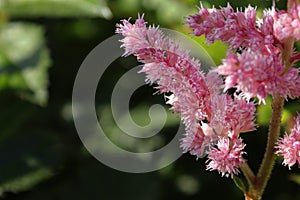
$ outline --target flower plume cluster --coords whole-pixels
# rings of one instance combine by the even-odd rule
[[[300,82],[299,71],[284,60],[283,52],[285,39],[290,37],[299,38],[299,26],[293,25],[299,23],[298,7],[294,8],[290,13],[278,11],[274,9],[266,10],[262,18],[257,20],[255,8],[249,6],[243,11],[239,10],[235,11],[228,3],[227,7],[217,9],[213,8],[209,9],[201,6],[198,13],[186,18],[186,22],[193,31],[195,36],[205,35],[208,43],[212,43],[219,40],[229,44],[228,52],[221,65],[213,69],[206,74],[201,70],[201,66],[199,61],[189,56],[188,52],[182,50],[177,43],[169,39],[158,27],[148,26],[141,16],[133,23],[128,20],[123,20],[117,26],[116,32],[123,35],[121,47],[125,49],[125,56],[132,55],[136,56],[139,62],[144,63],[140,72],[146,73],[146,82],[150,84],[157,83],[157,89],[167,97],[167,104],[170,104],[173,111],[179,113],[187,131],[181,141],[181,146],[184,152],[189,152],[199,158],[207,155],[207,170],[216,170],[223,176],[232,176],[238,173],[240,168],[246,161],[243,157],[246,153],[244,149],[245,145],[240,137],[241,133],[255,130],[255,104],[253,99],[257,98],[259,103],[263,102],[267,95],[278,95],[286,98],[294,98],[300,96]],[[299,127],[300,121],[297,127],[293,129],[292,134],[279,141],[277,153],[285,157],[284,163],[290,167],[294,162],[299,161]],[[297,153],[287,149],[294,145],[298,148]],[[290,27],[285,21],[290,19],[294,22]],[[228,92],[229,88],[236,88],[233,94]],[[289,33],[281,33],[286,29],[290,29]],[[294,52],[289,52],[292,58]]]
[[[274,8],[270,10],[265,10],[262,19],[256,20],[256,9],[248,5],[244,12],[238,11],[235,12],[229,4],[226,7],[218,9],[213,8],[211,9],[205,8],[201,5],[197,14],[187,17],[186,20],[190,28],[192,28],[196,36],[205,35],[208,43],[212,43],[218,39],[228,44],[232,50],[223,61],[223,64],[217,68],[218,73],[226,76],[225,85],[225,89],[235,87],[240,91],[242,91],[247,98],[258,97],[259,100],[264,102],[267,94],[274,95],[279,95],[288,98],[294,98],[300,96],[300,79],[298,75],[299,71],[294,68],[288,68],[282,61],[282,56],[281,52],[284,47],[284,39],[293,36],[300,38],[300,20],[298,14],[300,10],[300,5],[292,9],[290,13],[280,11],[276,12]],[[291,21],[299,26],[284,28],[284,26],[289,26]],[[286,29],[292,30],[286,33]],[[233,51],[241,51],[239,54]]]
[[[275,16],[276,19],[274,32],[279,40],[282,41],[287,38],[292,37],[297,38],[295,39],[300,40],[300,14],[299,16],[300,10],[300,5],[295,5],[297,6],[292,7],[290,11],[291,12],[283,11],[282,11]]]
[[[289,167],[289,170],[294,164],[298,163],[299,168],[300,166],[300,116],[299,114],[295,121],[294,127],[291,130],[290,136],[286,133],[283,138],[280,138],[277,144],[277,149],[276,154],[277,154],[284,157],[283,163],[284,165]]]
[[[186,134],[182,140],[181,146],[183,150],[199,157],[202,157],[208,154],[211,161],[208,166],[216,165],[217,159],[223,156],[226,157],[231,151],[235,158],[227,163],[232,167],[220,167],[216,168],[224,175],[236,173],[244,160],[242,157],[244,145],[239,137],[239,133],[254,130],[255,128],[254,119],[255,107],[253,102],[249,102],[240,95],[233,98],[228,94],[219,92],[224,88],[223,81],[216,72],[212,71],[205,75],[200,69],[200,65],[199,61],[192,58],[187,53],[182,51],[177,44],[165,37],[161,30],[155,27],[148,27],[142,18],[138,18],[133,25],[127,20],[123,20],[121,24],[117,25],[117,33],[121,33],[124,37],[122,47],[125,47],[125,55],[134,54],[144,65],[140,72],[146,73],[146,79],[150,84],[156,83],[161,93],[171,93],[167,98],[172,110],[180,114],[183,121],[186,127]]]

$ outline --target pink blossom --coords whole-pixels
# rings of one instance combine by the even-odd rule
[[[218,139],[218,137],[214,132],[212,128],[210,128],[206,123],[201,126],[198,124],[195,131],[191,131],[186,133],[184,138],[181,139],[181,143],[180,147],[182,148],[184,152],[188,152],[192,155],[194,155],[198,158],[201,158],[205,156],[210,149],[211,145]]]
[[[241,96],[237,96],[236,95],[234,99],[226,93],[221,95],[214,95],[211,100],[211,116],[209,119],[209,124],[219,136],[225,137],[236,137],[242,132],[246,132],[255,130],[255,125],[254,121],[256,108],[253,102],[248,102],[243,98]]]
[[[299,4],[292,8],[291,8],[290,12],[284,11],[278,12],[278,13],[275,17],[275,21],[274,26],[275,34],[278,39],[282,41],[287,38],[292,37],[296,38],[296,40],[300,40],[300,4]]]
[[[200,69],[200,62],[190,57],[186,52],[182,51],[176,43],[166,38],[158,28],[146,26],[146,22],[142,18],[138,18],[133,25],[127,20],[123,20],[122,23],[117,25],[117,32],[124,36],[121,47],[125,48],[125,56],[133,54],[144,64],[140,72],[146,73],[146,81],[151,84],[156,83],[161,93],[171,93],[167,97],[167,103],[171,105],[172,110],[179,113],[186,127],[186,132],[181,141],[181,146],[185,152],[189,152],[193,155],[201,158],[215,148],[211,148],[220,138],[224,138],[224,141],[219,142],[221,146],[226,141],[237,141],[240,132],[250,131],[255,129],[254,119],[255,105],[244,98],[236,96],[232,97],[227,94],[220,94],[224,88],[223,81],[214,69],[205,75]],[[241,148],[241,142],[233,143],[234,150],[230,146],[229,151],[233,150],[237,153],[237,148]],[[230,165],[229,173],[236,173],[237,169]],[[234,166],[238,168],[237,161]],[[225,148],[220,147],[221,152]],[[223,11],[230,12],[230,9]]]
[[[278,85],[278,94],[284,97],[288,97],[293,99],[299,97],[300,95],[300,82],[299,69],[293,68],[289,68],[284,74],[281,78],[281,84]]]
[[[225,175],[227,178],[230,174],[231,178],[235,173],[236,176],[239,172],[239,169],[245,161],[243,157],[241,156],[246,153],[243,150],[245,146],[245,144],[243,144],[242,139],[239,138],[234,141],[232,141],[228,138],[219,138],[216,147],[212,148],[208,153],[208,158],[207,163],[208,161],[207,170],[213,171],[211,170],[217,170],[223,176]]]
[[[125,38],[120,41],[124,43],[120,46],[125,48],[125,55],[135,54],[140,62],[146,63],[140,71],[146,73],[148,82],[151,84],[155,82],[159,84],[158,88],[162,93],[169,92],[174,93],[174,101],[172,102],[173,108],[176,112],[180,112],[186,110],[181,107],[187,104],[193,111],[193,115],[198,112],[199,121],[206,115],[204,107],[199,114],[198,108],[199,109],[202,103],[198,100],[204,100],[209,95],[207,86],[205,80],[204,74],[199,69],[201,64],[197,60],[190,58],[188,54],[182,51],[177,44],[167,39],[158,28],[152,27],[147,28],[146,24],[142,18],[140,18],[133,24],[126,20],[122,20],[123,24],[118,25],[117,33],[121,33]]]
[[[223,89],[224,85],[223,80],[219,77],[219,73],[218,75],[214,70],[210,70],[206,75],[205,80],[206,78],[206,84],[209,90],[209,93],[212,94],[219,94],[222,89]]]
[[[291,14],[285,12],[281,14],[279,14],[276,18],[276,20],[274,24],[274,31],[277,38],[282,41],[286,38],[287,38],[293,35],[293,28],[291,25],[291,24],[293,20]]]
[[[205,35],[208,42],[212,42],[220,40],[230,45],[231,49],[223,61],[223,64],[216,69],[218,73],[225,76],[225,90],[235,87],[240,92],[248,99],[258,96],[259,102],[263,102],[268,94],[273,95],[277,94],[286,98],[295,98],[300,96],[300,83],[299,70],[287,66],[282,62],[281,53],[283,46],[283,39],[292,36],[296,38],[300,38],[300,4],[291,9],[290,13],[283,11],[276,12],[274,6],[272,9],[264,11],[262,19],[256,19],[256,9],[248,5],[244,12],[238,10],[234,11],[228,3],[227,7],[221,7],[220,9],[210,8],[212,9],[205,8],[201,5],[199,9],[199,13],[186,18],[189,27],[193,29],[196,36]],[[241,53],[232,53],[236,48]],[[293,61],[300,60],[295,57]]]
[[[206,155],[208,151],[212,144],[216,143],[219,137],[230,138],[234,140],[238,137],[241,132],[246,132],[255,130],[255,125],[254,121],[256,108],[253,102],[248,102],[240,96],[236,96],[233,100],[231,96],[224,94],[212,94],[209,102],[209,106],[210,114],[207,118],[208,123],[201,122],[201,125],[197,125],[196,131],[188,132],[182,140],[181,146],[185,152],[190,151],[191,155],[195,155],[198,157],[202,157]]]
[[[126,20],[121,21],[124,23],[117,25],[117,33],[121,33],[124,37],[121,41],[122,45],[125,49],[125,55],[134,54],[144,65],[141,71],[145,73],[148,84],[157,83],[161,93],[173,93],[168,97],[168,103],[172,105],[171,109],[179,113],[186,127],[187,136],[185,144],[190,144],[190,147],[183,144],[183,148],[192,152],[198,151],[200,152],[194,154],[200,155],[205,144],[202,145],[203,136],[199,127],[199,121],[204,120],[208,115],[207,103],[210,97],[209,90],[215,90],[214,88],[209,89],[206,84],[204,75],[199,69],[201,64],[197,60],[190,58],[188,54],[179,49],[179,46],[175,43],[166,38],[158,28],[152,27],[147,28],[143,18],[140,18],[133,24]],[[216,81],[216,75],[212,78]]]
[[[277,149],[276,154],[280,156],[283,156],[284,160],[283,161],[283,165],[288,166],[289,170],[297,161],[299,168],[300,166],[300,116],[299,114],[297,118],[296,118],[294,127],[291,130],[291,134],[289,135],[286,133],[283,138],[279,138],[277,145]]]
[[[171,105],[172,110],[179,113],[186,127],[186,132],[184,136],[181,140],[181,147],[184,151],[197,156],[197,158],[208,155],[210,162],[207,168],[212,170],[216,169],[223,175],[236,174],[240,166],[244,161],[242,157],[244,145],[239,137],[240,132],[251,131],[255,129],[254,119],[255,109],[255,105],[242,96],[224,94],[220,93],[224,90],[224,83],[214,69],[205,75],[200,69],[200,63],[196,60],[189,57],[188,53],[182,51],[177,44],[165,37],[159,29],[154,27],[147,28],[146,23],[142,18],[138,18],[133,25],[127,20],[123,20],[122,23],[117,25],[117,33],[121,33],[124,37],[121,41],[123,43],[121,47],[125,48],[125,56],[133,54],[144,64],[140,72],[146,73],[146,81],[151,84],[156,83],[161,93],[172,93],[166,97],[167,103]],[[232,12],[230,8],[223,10],[224,14]],[[246,15],[250,18],[253,14],[250,9]],[[217,148],[213,147],[217,142]],[[245,22],[250,24],[255,22]],[[222,164],[220,159],[223,159]]]
[[[167,101],[173,111],[179,113],[186,129],[180,145],[184,152],[188,152],[198,158],[207,156],[207,170],[217,170],[222,176],[231,177],[239,173],[239,168],[247,161],[243,158],[245,145],[240,137],[241,133],[255,130],[255,105],[250,98],[258,97],[258,103],[264,102],[267,95],[279,95],[285,98],[295,98],[300,96],[300,82],[299,69],[292,66],[300,58],[300,54],[287,51],[285,39],[292,37],[300,41],[300,4],[295,6],[289,11],[275,11],[275,7],[269,10],[265,10],[261,19],[256,18],[256,8],[249,6],[243,11],[239,10],[235,11],[229,4],[225,7],[207,9],[201,5],[198,13],[185,19],[196,36],[205,35],[208,44],[220,40],[229,45],[227,56],[222,61],[221,65],[205,74],[201,70],[199,61],[189,56],[188,52],[181,49],[177,43],[167,38],[159,28],[152,26],[148,27],[142,16],[133,23],[128,20],[123,20],[117,26],[116,32],[122,34],[124,38],[120,40],[125,51],[124,56],[133,55],[144,65],[140,71],[146,74],[146,82],[150,84],[157,84],[156,89],[165,94]],[[278,140],[276,154],[283,157],[283,165],[291,167],[297,163],[300,168],[300,114],[295,121],[295,126],[291,130],[291,134],[286,134]],[[232,87],[237,90],[232,94],[227,93]]]
[[[229,53],[225,59],[223,60],[223,64],[216,69],[219,74],[226,75],[225,85],[226,85],[225,89],[236,87],[238,91],[242,91],[245,96],[249,99],[253,97],[258,97],[260,101],[264,101],[268,93],[272,95],[279,94],[285,97],[293,97],[298,95],[297,82],[295,85],[291,85],[288,81],[284,81],[291,77],[299,83],[299,78],[298,74],[292,73],[289,75],[290,71],[284,75],[282,75],[284,71],[285,67],[282,63],[280,57],[276,55],[264,55],[259,52],[249,50],[245,50],[240,54],[235,54]]]
[[[201,7],[199,9],[199,13],[186,18],[186,21],[196,36],[205,35],[208,43],[212,43],[216,41],[216,40],[220,40],[230,45],[233,49],[237,49],[241,47],[251,48],[259,50],[263,52],[264,51],[273,50],[278,49],[272,44],[274,40],[273,35],[273,19],[268,12],[265,12],[262,20],[256,23],[256,9],[250,6],[247,7],[244,12],[238,11],[234,12],[233,8],[228,3],[227,7],[222,7],[219,9],[211,8],[213,9],[204,8],[201,3]]]
[[[189,151],[192,155],[196,155],[198,157],[202,157],[206,155],[210,148],[212,144],[216,143],[219,137],[229,137],[233,139],[237,138],[241,132],[246,132],[255,130],[255,113],[256,109],[253,102],[249,102],[240,96],[236,96],[233,98],[227,94],[220,94],[220,92],[222,85],[220,80],[215,72],[212,71],[207,74],[206,79],[206,83],[209,89],[210,93],[209,97],[205,103],[207,112],[206,121],[208,122],[193,123],[193,128],[189,127],[191,131],[187,131],[187,132],[182,140],[181,146],[185,152]],[[215,81],[215,85],[213,85],[213,81]],[[185,109],[189,109],[188,107]]]

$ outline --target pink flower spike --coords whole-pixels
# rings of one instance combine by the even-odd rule
[[[275,21],[274,26],[275,34],[278,39],[282,41],[287,38],[292,37],[299,41],[300,39],[300,4],[299,4],[292,8],[291,8],[290,12],[282,11],[275,15]]]
[[[218,137],[214,134],[213,130],[206,124],[204,124],[201,128],[198,124],[194,131],[185,133],[185,138],[181,139],[181,145],[180,145],[184,152],[190,152],[191,155],[194,155],[198,157],[196,158],[201,158],[205,156],[206,156],[207,152],[210,148],[211,144],[215,142],[216,141]]]
[[[256,109],[253,102],[246,101],[246,99],[241,96],[235,95],[233,99],[229,94],[223,94],[221,95],[216,95],[212,96],[211,100],[211,104],[212,114],[210,120],[209,118],[209,123],[213,128],[216,132],[218,136],[222,136],[237,137],[241,133],[255,130],[255,113]]]
[[[167,98],[172,110],[180,114],[183,121],[186,127],[186,136],[182,141],[182,148],[186,151],[190,151],[191,154],[199,156],[203,155],[204,150],[210,142],[210,137],[204,137],[200,126],[199,122],[207,118],[209,114],[210,110],[207,105],[210,97],[210,92],[218,91],[221,84],[221,78],[219,81],[217,75],[211,73],[206,80],[204,73],[200,69],[200,65],[199,61],[192,58],[185,52],[180,49],[178,44],[168,39],[159,28],[151,27],[147,27],[143,18],[139,18],[132,24],[126,20],[122,20],[122,23],[117,25],[116,32],[121,34],[125,37],[120,41],[123,43],[121,47],[125,48],[125,56],[132,54],[136,56],[140,62],[145,63],[140,72],[146,73],[146,81],[151,84],[156,83],[161,93],[172,93]],[[215,82],[213,86],[212,80]]]
[[[300,96],[300,82],[299,69],[295,68],[291,68],[287,70],[287,72],[283,75],[282,80],[282,84],[278,85],[278,92],[281,96],[285,97],[289,96],[288,97],[292,99],[296,98]]]
[[[251,7],[250,5],[246,8],[244,12],[237,10],[236,12],[228,3],[227,7],[222,7],[219,9],[212,8],[212,9],[205,8],[201,5],[199,9],[199,13],[186,18],[186,22],[193,31],[195,36],[205,35],[206,39],[208,43],[212,43],[218,40],[220,40],[225,43],[229,44],[232,49],[238,49],[239,47],[250,48],[259,50],[264,51],[270,50],[272,51],[276,49],[274,45],[272,44],[274,40],[273,35],[273,22],[272,17],[269,12],[265,12],[263,18],[260,23],[256,23],[256,8]]]
[[[270,55],[265,55],[260,52],[254,51],[248,49],[237,55],[235,54],[229,53],[225,59],[223,60],[223,64],[217,68],[217,72],[222,75],[226,75],[225,84],[225,89],[236,87],[238,91],[242,91],[247,99],[257,96],[259,100],[259,103],[264,101],[268,93],[272,95],[279,94],[285,97],[292,96],[290,91],[290,85],[289,81],[283,81],[282,73],[284,72],[284,65],[282,64],[280,56],[269,54]],[[291,89],[294,89],[293,85]]]
[[[243,157],[241,156],[246,153],[243,150],[245,146],[243,143],[241,138],[239,138],[234,141],[232,141],[228,138],[221,137],[223,138],[219,138],[217,145],[208,152],[208,158],[207,162],[209,162],[207,166],[207,170],[217,170],[223,176],[225,175],[226,177],[236,175],[239,173],[239,169],[245,161]]]
[[[291,130],[291,135],[285,134],[283,138],[279,138],[278,142],[277,143],[277,149],[276,154],[279,156],[283,156],[283,166],[288,166],[289,170],[294,164],[298,163],[298,167],[300,167],[300,115],[296,118],[294,127]]]

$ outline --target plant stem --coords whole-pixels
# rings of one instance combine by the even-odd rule
[[[263,160],[257,175],[256,191],[260,196],[262,195],[264,191],[271,174],[275,160],[276,157],[274,153],[274,148],[278,139],[280,135],[280,130],[281,118],[284,102],[284,98],[279,96],[275,96],[274,98],[273,96],[272,107],[273,109],[271,121],[269,128],[269,132],[267,145]]]
[[[242,166],[242,171],[247,180],[249,187],[247,192],[245,192],[245,200],[261,200],[262,196],[267,184],[273,169],[276,157],[275,156],[274,151],[276,143],[280,135],[280,130],[281,120],[284,103],[284,98],[278,95],[274,95],[272,102],[272,115],[269,127],[268,139],[265,154],[264,152],[264,157],[258,172],[256,176],[252,172],[248,165]],[[283,75],[291,66],[291,55],[293,51],[294,38],[290,37],[284,41],[284,45],[282,51],[282,63],[286,66]],[[296,5],[299,0],[288,0],[287,5],[287,10],[290,11],[290,9]]]
[[[273,97],[272,106],[272,115],[270,124],[269,128],[268,139],[266,149],[262,163],[260,167],[257,175],[255,176],[250,168],[247,164],[242,166],[242,171],[247,180],[249,186],[248,190],[245,194],[245,200],[261,200],[264,191],[271,174],[275,162],[275,158],[274,149],[278,138],[280,134],[280,129],[281,119],[284,102],[284,98],[278,95]]]
[[[244,163],[241,168],[241,170],[243,173],[248,183],[249,187],[249,189],[252,189],[254,185],[253,184],[255,181],[256,177],[249,166],[248,163]]]

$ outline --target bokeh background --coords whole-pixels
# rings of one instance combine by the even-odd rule
[[[76,74],[82,62],[91,50],[101,42],[114,34],[116,24],[122,19],[131,17],[136,18],[138,13],[144,13],[147,22],[186,33],[207,50],[217,66],[225,55],[226,46],[219,42],[209,46],[204,43],[205,39],[192,37],[184,22],[184,16],[197,12],[198,0],[110,0],[0,0],[0,198],[7,200],[46,200],[117,199],[144,200],[189,199],[243,199],[243,193],[236,188],[231,179],[222,177],[216,172],[205,171],[205,160],[186,154],[169,166],[155,172],[140,174],[133,174],[117,171],[102,164],[90,155],[83,146],[78,136],[72,119],[71,106],[72,89]],[[99,84],[101,89],[96,98],[99,121],[112,141],[123,148],[137,152],[144,152],[162,147],[170,141],[176,132],[179,124],[179,118],[168,111],[167,123],[161,132],[153,138],[141,140],[123,140],[122,133],[115,124],[110,109],[110,99],[112,90],[117,80],[133,66],[138,65],[134,57],[117,59],[106,71]],[[282,200],[300,199],[300,183],[299,170],[296,165],[290,170],[280,164],[282,160],[278,160],[263,199]],[[271,108],[267,106],[258,106],[258,120],[260,126],[257,131],[242,135],[247,145],[248,159],[251,167],[256,171],[262,158]],[[157,91],[148,86],[143,86],[133,94],[130,105],[132,118],[140,125],[149,124],[148,109],[154,103],[164,104],[164,97],[160,95],[152,95]],[[284,110],[282,132],[291,126],[293,117],[299,109],[299,99],[288,101]],[[272,1],[232,1],[231,6],[238,8],[250,5],[256,6],[260,15],[265,7],[272,6]],[[226,6],[227,2],[219,0],[202,2],[207,6]],[[277,2],[277,8],[285,9],[286,0]]]

